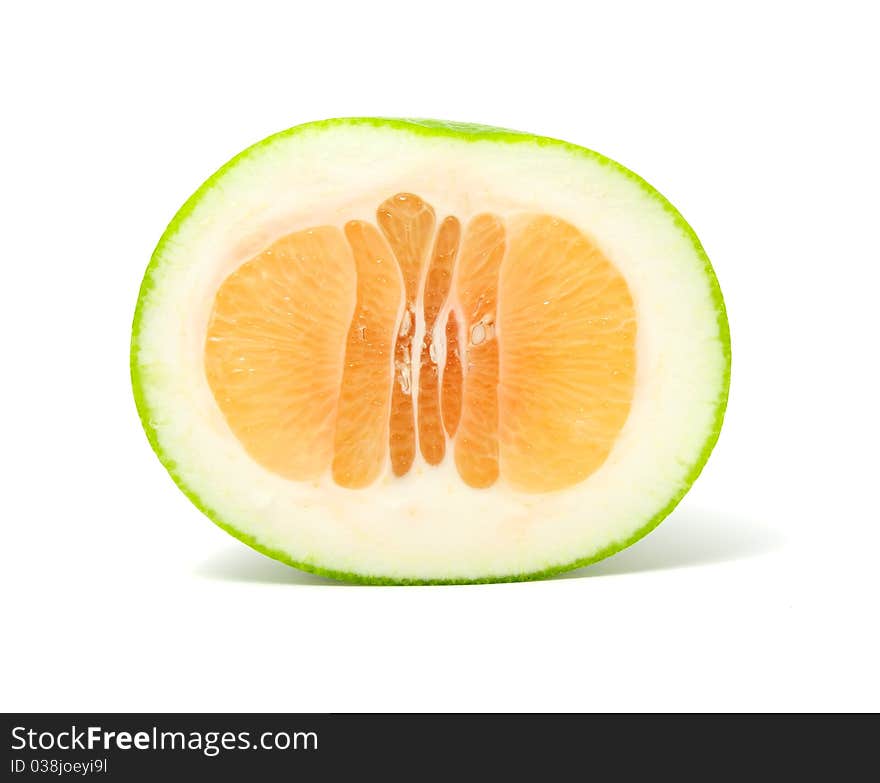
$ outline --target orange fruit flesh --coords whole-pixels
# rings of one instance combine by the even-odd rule
[[[342,379],[346,336],[353,313],[357,285],[351,251],[340,229],[326,226],[285,236],[231,274],[217,292],[207,332],[205,366],[208,383],[232,431],[254,459],[269,470],[295,481],[316,478],[328,467],[333,454],[339,392]]]
[[[415,194],[400,193],[378,206],[376,224],[353,220],[343,227],[322,226],[289,234],[241,266],[220,285],[206,332],[205,371],[214,397],[229,426],[248,453],[266,469],[292,480],[316,480],[329,471],[336,484],[353,490],[374,484],[390,466],[395,477],[408,474],[419,455],[428,470],[445,462],[451,450],[461,481],[478,490],[502,481],[523,492],[548,492],[580,483],[605,462],[626,420],[634,393],[636,325],[635,306],[625,280],[597,246],[573,226],[549,215],[477,215],[463,227],[454,215],[436,223],[434,209]]]
[[[441,410],[444,427],[450,439],[455,437],[461,416],[461,393],[463,372],[460,355],[459,334],[459,329],[454,310],[450,310],[447,317],[446,330],[446,358],[442,377]]]
[[[598,248],[571,225],[545,215],[521,219],[511,233],[510,249],[501,270],[499,321],[502,326],[500,357],[503,369],[498,386],[499,405],[503,413],[499,437],[505,476],[513,485],[528,491],[549,491],[579,483],[601,466],[607,457],[627,417],[634,391],[636,322],[633,302],[626,282]],[[542,255],[553,259],[553,264],[535,262]]]
[[[496,328],[499,269],[505,252],[505,228],[500,218],[489,214],[477,216],[469,224],[463,243],[456,279],[456,290],[461,309],[466,342],[464,379],[462,397],[462,413],[455,440],[455,461],[460,475],[467,485],[479,488],[491,486],[499,476],[498,455],[498,397],[499,361]]]
[[[446,448],[446,438],[441,420],[440,379],[441,368],[438,362],[438,345],[443,343],[435,338],[434,332],[439,314],[447,299],[451,287],[453,271],[460,238],[460,223],[455,217],[447,217],[441,224],[438,231],[424,289],[423,307],[425,332],[422,344],[420,360],[418,403],[418,436],[421,454],[428,464],[437,465],[443,462]],[[460,387],[450,387],[448,394],[460,393]]]
[[[385,463],[391,401],[389,370],[402,287],[400,274],[390,248],[376,229],[367,222],[353,221],[346,225],[345,234],[353,252],[357,276],[357,302],[346,342],[345,361],[337,410],[332,472],[335,482],[343,487],[356,488],[367,486],[379,476]]]
[[[405,290],[405,308],[402,321],[398,331],[394,356],[394,377],[390,426],[390,447],[392,468],[395,475],[402,476],[409,471],[415,456],[415,431],[414,424],[412,347],[416,325],[416,305],[422,273],[434,228],[434,210],[415,195],[403,193],[389,198],[378,208],[377,219],[401,268]]]

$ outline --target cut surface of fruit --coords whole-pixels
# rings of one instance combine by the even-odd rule
[[[206,337],[206,374],[219,407],[247,451],[267,469],[296,480],[317,477],[331,464],[334,482],[350,489],[366,487],[381,476],[389,449],[392,472],[401,477],[413,467],[416,439],[427,465],[443,463],[447,437],[441,421],[440,378],[444,363],[452,375],[446,391],[457,411],[448,415],[458,474],[467,486],[486,489],[502,477],[519,490],[537,492],[561,489],[580,482],[603,464],[627,418],[634,388],[636,317],[626,282],[596,246],[571,225],[547,215],[522,215],[513,220],[510,234],[499,215],[478,214],[468,224],[458,257],[461,228],[456,217],[446,217],[438,229],[424,277],[421,270],[434,228],[434,211],[420,197],[404,192],[386,200],[376,213],[384,234],[367,221],[351,220],[344,229],[350,256],[334,226],[324,226],[286,236],[229,275],[218,290]],[[446,347],[435,331],[442,310],[456,332],[458,311],[465,335],[462,355],[456,337]],[[350,319],[339,377],[340,323]],[[412,365],[416,334],[422,335],[418,368]],[[358,292],[353,314],[348,313],[351,288]],[[422,321],[417,303],[420,286]]]
[[[635,352],[636,318],[632,297],[624,279],[598,248],[571,225],[544,215],[520,219],[511,241],[511,249],[502,268],[499,321],[503,326],[503,339],[499,340],[503,370],[498,385],[499,404],[504,413],[501,419],[501,457],[508,480],[522,489],[541,491],[559,489],[582,481],[604,462],[627,418],[634,390],[636,362]]]
[[[144,280],[133,329],[132,370],[136,399],[151,442],[179,484],[220,525],[256,548],[293,565],[360,581],[472,581],[527,578],[597,560],[643,536],[675,505],[703,465],[720,429],[729,379],[729,346],[724,308],[711,267],[693,233],[667,201],[631,173],[589,150],[524,134],[447,123],[365,119],[331,121],[298,127],[247,150],[202,187],[164,235]]]
[[[353,220],[344,229],[353,251],[357,281],[357,304],[347,339],[341,393],[336,413],[335,454],[333,461],[333,478],[341,486],[353,488],[366,486],[378,478],[385,464],[391,394],[390,360],[401,292],[399,274],[389,247],[370,224]]]
[[[355,287],[350,250],[338,228],[325,227],[291,234],[279,240],[230,275],[219,290],[206,335],[205,362],[207,379],[230,427],[247,451],[268,469],[290,479],[314,478],[326,468],[332,455],[338,398],[343,374],[343,346],[353,310]]]
[[[434,227],[434,211],[417,196],[401,193],[390,198],[381,205],[378,211],[378,221],[390,244],[400,267],[404,282],[405,302],[403,317],[398,331],[394,354],[394,372],[390,444],[392,469],[397,476],[405,474],[412,465],[415,455],[415,427],[413,397],[413,347],[416,326],[417,296],[424,266]]]
[[[464,482],[473,487],[484,488],[492,485],[498,477],[498,388],[499,378],[498,345],[496,329],[499,269],[506,250],[506,237],[503,223],[496,215],[484,214],[474,218],[468,226],[461,253],[461,261],[456,277],[456,289],[462,305],[465,340],[464,358],[465,370],[462,394],[462,414],[456,436],[456,464]]]
[[[434,331],[438,325],[438,318],[450,292],[453,271],[460,238],[460,223],[455,217],[447,217],[440,226],[426,280],[424,292],[424,337],[421,350],[418,393],[419,425],[418,432],[421,451],[426,462],[433,465],[440,464],[444,458],[446,446],[446,438],[441,420],[440,393],[440,357],[443,347],[442,330],[436,337]]]

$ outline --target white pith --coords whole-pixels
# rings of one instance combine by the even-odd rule
[[[616,169],[562,147],[525,143],[511,144],[419,135],[387,127],[339,125],[304,130],[260,147],[224,173],[167,241],[143,307],[137,359],[152,428],[181,481],[222,521],[293,560],[333,570],[404,579],[468,579],[533,572],[585,558],[615,542],[629,538],[677,494],[713,426],[726,364],[710,281],[692,242],[658,201]],[[204,337],[214,295],[227,275],[277,238],[292,231],[357,219],[375,221],[375,209],[388,195],[412,191],[434,207],[438,221],[453,214],[465,225],[472,215],[489,210],[507,218],[521,212],[545,212],[561,217],[592,238],[626,278],[638,316],[636,387],[630,415],[605,464],[580,485],[559,492],[534,495],[515,492],[501,482],[486,490],[471,490],[459,479],[450,453],[440,467],[429,467],[419,458],[403,479],[388,475],[369,488],[349,491],[335,485],[329,475],[312,483],[291,482],[265,470],[246,453],[228,427],[214,399],[204,373]],[[421,334],[414,341],[415,371]]]

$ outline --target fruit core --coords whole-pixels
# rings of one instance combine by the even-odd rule
[[[635,385],[636,316],[632,296],[623,277],[593,241],[564,220],[545,214],[478,214],[464,224],[454,215],[438,220],[434,209],[417,195],[399,192],[379,205],[375,223],[355,219],[341,226],[323,225],[285,235],[230,273],[217,290],[208,326],[204,354],[208,383],[228,425],[251,456],[266,469],[296,481],[317,480],[329,470],[336,484],[354,490],[377,482],[389,463],[394,477],[409,475],[418,459],[430,468],[453,458],[460,479],[472,488],[486,488],[501,480],[517,490],[542,493],[579,484],[604,463],[628,416]]]

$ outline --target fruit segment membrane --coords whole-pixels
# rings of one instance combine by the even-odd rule
[[[416,194],[399,192],[378,205],[375,224],[354,219],[341,227],[322,226],[286,235],[230,273],[216,293],[205,342],[205,369],[208,383],[229,427],[252,458],[268,470],[295,481],[317,480],[329,470],[336,485],[351,489],[365,488],[389,473],[396,478],[412,473],[417,460],[429,471],[452,457],[461,481],[478,490],[501,481],[525,493],[556,491],[580,483],[604,464],[626,420],[635,384],[637,322],[633,300],[625,280],[593,241],[569,223],[546,214],[478,214],[464,223],[452,214],[437,218],[434,209]]]

